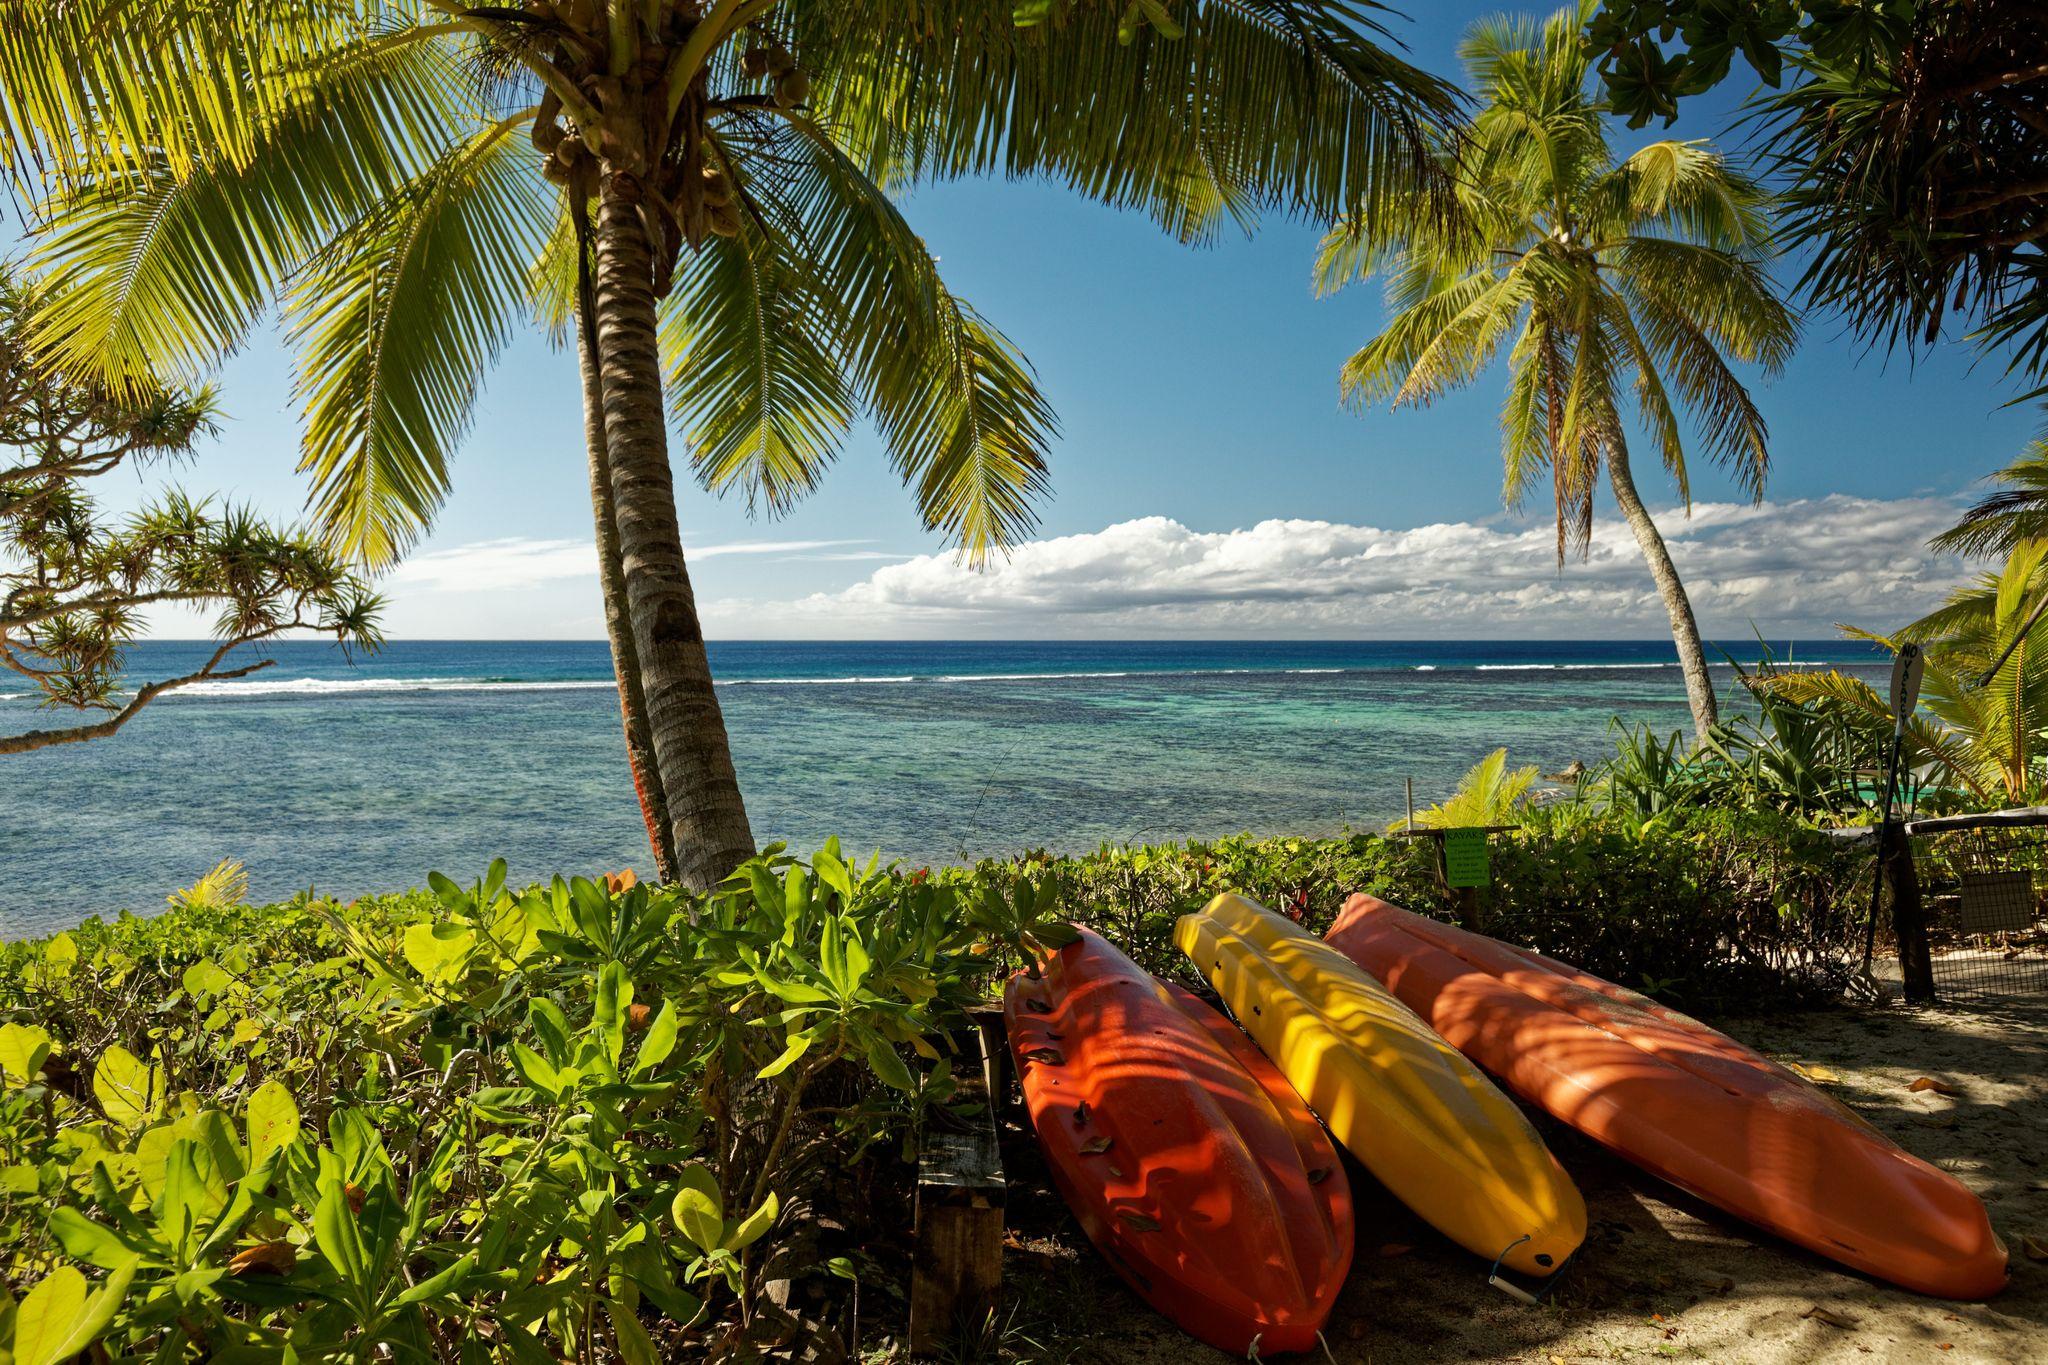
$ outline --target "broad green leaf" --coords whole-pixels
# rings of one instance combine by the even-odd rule
[[[607,1058],[615,1064],[623,1052],[625,1033],[626,1013],[632,1001],[634,990],[622,964],[613,962],[607,964],[599,973],[595,994],[593,1023],[603,1041]]]
[[[391,1301],[393,1308],[428,1302],[438,1298],[457,1288],[475,1268],[478,1259],[475,1251],[462,1256],[439,1272],[407,1289]]]
[[[513,1043],[509,1050],[513,1066],[527,1085],[551,1100],[559,1099],[562,1091],[562,1074],[551,1064],[523,1044]]]
[[[779,1198],[771,1191],[760,1207],[734,1227],[724,1240],[725,1249],[735,1252],[743,1250],[759,1240],[773,1225],[779,1212]]]
[[[246,1114],[249,1160],[252,1165],[262,1160],[267,1153],[299,1140],[300,1134],[300,1111],[288,1088],[274,1078],[258,1087],[250,1096]]]
[[[117,1044],[109,1047],[98,1059],[93,1076],[94,1093],[110,1121],[123,1128],[135,1128],[160,1113],[163,1105],[163,1081],[161,1067],[144,1063],[131,1052]]]
[[[82,1273],[70,1266],[61,1266],[37,1283],[15,1310],[13,1358],[17,1365],[49,1365],[65,1356],[64,1347],[85,1316],[88,1297],[88,1283]]]
[[[105,1332],[122,1303],[135,1271],[132,1262],[112,1272],[98,1292],[89,1292],[86,1278],[73,1267],[60,1267],[38,1283],[14,1311],[13,1365],[52,1365],[82,1352]]]
[[[233,983],[233,977],[210,958],[205,958],[188,966],[183,973],[182,982],[186,991],[197,999],[209,999],[225,992]]]
[[[812,857],[812,866],[819,882],[837,894],[839,898],[839,909],[844,910],[850,905],[853,898],[853,890],[850,872],[842,861],[828,849],[821,849]]]
[[[367,1266],[355,1216],[349,1207],[345,1183],[338,1173],[330,1172],[322,1176],[319,1196],[313,1214],[313,1226],[316,1243],[340,1280],[360,1293],[367,1290]]]
[[[113,1230],[88,1218],[76,1208],[65,1206],[57,1209],[51,1214],[48,1225],[50,1233],[68,1256],[104,1269],[112,1270],[137,1259],[137,1250],[129,1245]]]
[[[661,1008],[649,1025],[643,1038],[633,1069],[633,1074],[638,1075],[658,1065],[670,1055],[676,1043],[678,1031],[677,1014],[672,1000],[665,1000]]]
[[[723,1223],[718,1206],[712,1197],[695,1188],[686,1188],[678,1192],[672,1203],[672,1213],[680,1229],[693,1244],[706,1251],[716,1249],[722,1240]]]
[[[661,1365],[661,1354],[631,1308],[616,1301],[607,1300],[607,1309],[621,1357],[627,1365]]]
[[[421,976],[431,981],[442,981],[452,977],[463,960],[475,945],[475,932],[465,926],[449,923],[422,923],[409,926],[403,937],[403,950],[407,961]]]
[[[42,956],[45,963],[58,975],[68,974],[77,962],[79,955],[75,941],[68,932],[60,932],[45,943]]]
[[[564,1013],[552,1000],[538,996],[529,1001],[528,1012],[529,1022],[540,1039],[551,1061],[558,1066],[567,1063],[570,1057],[570,1025]]]
[[[671,1213],[680,1231],[702,1251],[709,1252],[720,1246],[724,1230],[724,1215],[722,1195],[712,1171],[701,1165],[693,1165],[685,1168],[681,1175],[682,1185],[672,1202]]]
[[[756,1074],[759,1079],[768,1079],[780,1074],[804,1055],[815,1041],[815,1036],[811,1030],[803,1030],[790,1035],[785,1051]]]
[[[48,1033],[40,1027],[11,1022],[0,1027],[0,1076],[9,1087],[25,1085],[35,1077],[51,1052],[52,1041]]]
[[[914,1094],[917,1087],[915,1078],[889,1041],[878,1035],[872,1035],[867,1040],[865,1054],[878,1078],[891,1087]]]

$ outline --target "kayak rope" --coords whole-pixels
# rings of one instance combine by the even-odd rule
[[[1316,1334],[1317,1340],[1323,1351],[1330,1365],[1339,1365],[1323,1333],[1319,1330]]]
[[[1501,1266],[1507,1255],[1524,1242],[1530,1241],[1531,1237],[1525,1234],[1503,1250],[1495,1260],[1488,1274],[1487,1283],[1529,1306],[1540,1306],[1563,1280],[1565,1271],[1576,1259],[1577,1249],[1549,1272],[1537,1293],[1532,1293],[1501,1276]]]
[[[1246,1360],[1250,1362],[1256,1362],[1260,1361],[1259,1348],[1263,1333],[1256,1333],[1252,1338],[1247,1349]]]
[[[1532,1295],[1510,1281],[1500,1277],[1501,1266],[1507,1255],[1520,1245],[1533,1239],[1530,1234],[1524,1234],[1511,1243],[1498,1255],[1489,1271],[1487,1282],[1490,1286],[1500,1289],[1514,1298],[1530,1306],[1537,1306],[1541,1301],[1539,1297]]]

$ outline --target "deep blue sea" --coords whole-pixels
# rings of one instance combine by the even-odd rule
[[[1683,686],[1669,641],[1497,643],[717,642],[712,659],[756,836],[810,847],[835,832],[849,848],[926,864],[1039,847],[1076,851],[1111,841],[1375,827],[1400,814],[1409,776],[1420,801],[1439,798],[1468,766],[1497,745],[1547,770],[1611,754],[1610,717],[1676,730],[1686,724]],[[197,686],[159,699],[113,738],[0,759],[0,938],[53,930],[97,912],[151,912],[225,856],[245,862],[256,898],[277,899],[309,886],[344,897],[420,884],[430,869],[467,881],[502,854],[517,879],[649,864],[622,750],[617,703],[602,642],[405,642],[356,660],[316,641],[272,645],[269,667],[246,679]],[[196,667],[204,644],[152,641],[131,652],[130,674],[143,681]],[[1780,660],[1875,667],[1869,648],[1845,641],[1769,641]],[[0,683],[0,733],[74,722]],[[1761,652],[1751,639],[1720,646],[1746,665]],[[1738,690],[1726,665],[1716,669],[1726,704]]]

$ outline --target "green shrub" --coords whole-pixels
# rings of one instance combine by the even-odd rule
[[[194,903],[154,920],[98,924],[0,953],[0,1221],[13,1297],[0,1304],[0,1338],[25,1365],[46,1365],[102,1340],[111,1354],[236,1359],[626,1360],[742,1356],[793,1325],[764,1303],[761,1284],[816,1269],[816,1226],[785,1211],[954,1092],[947,1039],[965,1004],[984,997],[994,961],[979,952],[954,888],[847,865],[830,845],[803,863],[770,851],[706,898],[637,886],[618,895],[583,879],[508,892],[502,863],[467,890],[435,875],[431,892],[337,906],[304,901],[263,911]],[[79,1267],[106,1272],[92,1294]]]
[[[1577,804],[1528,809],[1522,831],[1492,840],[1492,885],[1478,894],[1489,932],[1690,1009],[1723,1011],[1837,999],[1854,963],[1869,876],[1867,856],[1772,811],[1675,810],[1641,823]],[[1419,913],[1455,921],[1457,909],[1438,879],[1427,842],[1360,833],[1327,839],[1238,837],[1210,842],[1102,849],[1078,859],[1036,859],[1059,877],[1071,916],[1102,931],[1156,973],[1186,976],[1171,937],[1174,921],[1224,891],[1237,891],[1321,933],[1351,893],[1364,890]],[[1004,865],[992,862],[952,875],[970,883]]]
[[[807,1325],[763,1294],[767,1282],[820,1275],[830,1305],[834,1275],[875,1279],[887,1300],[901,1269],[863,1248],[901,1235],[911,1219],[900,1163],[921,1116],[955,1099],[953,1051],[967,1016],[1009,970],[1071,937],[1067,916],[1091,923],[1157,972],[1183,975],[1173,921],[1223,891],[1239,891],[1320,931],[1354,890],[1369,890],[1425,914],[1453,914],[1424,841],[1360,834],[1115,848],[1068,860],[1043,855],[933,873],[848,865],[830,844],[805,863],[772,849],[708,896],[574,880],[510,891],[501,862],[468,889],[434,874],[429,890],[341,905],[305,899],[261,909],[195,895],[153,920],[93,921],[43,942],[0,945],[0,1241],[10,1296],[0,1302],[0,1343],[30,1365],[48,1365],[98,1342],[108,1356],[242,1360],[435,1359],[517,1362],[745,1358]],[[1570,804],[1527,811],[1522,831],[1497,841],[1482,908],[1495,932],[1693,1009],[1800,1002],[1838,989],[1856,944],[1860,858],[1781,815],[1676,809],[1643,821]]]

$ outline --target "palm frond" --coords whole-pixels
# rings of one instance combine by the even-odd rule
[[[962,0],[869,0],[800,9],[791,23],[798,51],[817,54],[827,78],[815,96],[821,119],[838,127],[865,167],[901,183],[989,174],[1053,179],[1103,203],[1144,211],[1186,241],[1205,240],[1221,222],[1277,211],[1329,223],[1373,198],[1440,181],[1432,155],[1432,126],[1452,120],[1460,102],[1453,88],[1388,52],[1371,17],[1376,5],[1297,0],[1200,0],[1178,12],[1178,38],[1148,27],[1120,42],[1121,6],[1086,0],[1058,5],[1048,21],[1019,28],[1008,9]]]
[[[288,342],[299,354],[298,392],[308,416],[302,467],[314,476],[313,506],[334,545],[378,568],[393,562],[428,523],[448,490],[448,458],[462,438],[486,370],[527,307],[530,267],[554,225],[556,195],[539,177],[517,116],[479,128],[386,204],[381,213],[343,234],[294,282],[285,303]]]
[[[664,309],[662,346],[676,422],[685,435],[698,476],[714,492],[743,489],[750,507],[765,505],[770,514],[781,514],[812,488],[837,453],[855,414],[855,400],[839,364],[837,318],[824,309],[817,284],[801,255],[770,239],[750,220],[737,238],[713,243],[694,257]]]
[[[1966,511],[1955,527],[1934,538],[1929,544],[1935,551],[1972,557],[2008,555],[2021,544],[2031,540],[2048,539],[2048,440],[2036,439],[2016,460],[1987,478],[1999,488],[1979,500]]]
[[[78,182],[47,203],[31,264],[61,289],[61,302],[39,320],[39,341],[54,359],[106,383],[194,382],[239,344],[280,285],[336,232],[372,213],[438,153],[454,117],[446,62],[428,46],[342,50],[319,72],[317,103],[296,103],[251,147],[193,160],[183,167],[169,156],[153,156],[132,169]]]

